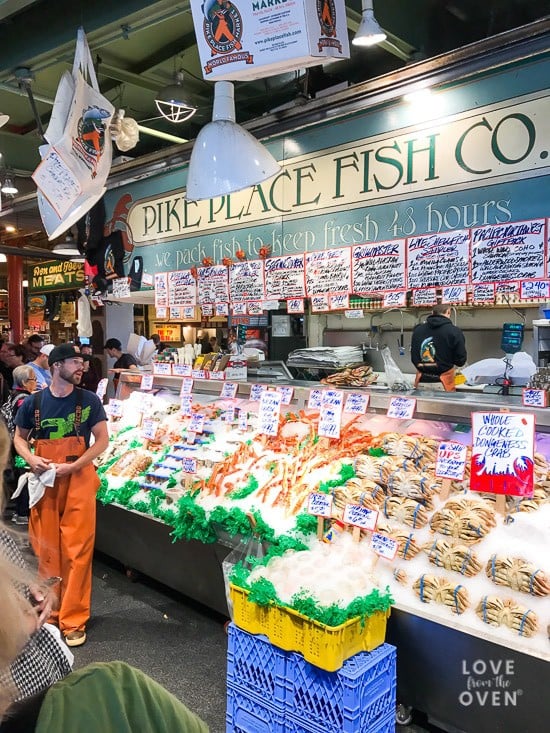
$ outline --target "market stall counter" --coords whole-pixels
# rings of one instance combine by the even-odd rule
[[[549,681],[550,574],[548,544],[550,517],[550,414],[544,409],[523,407],[520,398],[478,394],[438,393],[421,390],[398,394],[374,389],[336,389],[331,385],[223,383],[156,375],[152,390],[141,391],[140,374],[122,374],[117,404],[110,409],[111,444],[101,459],[97,548],[222,613],[226,611],[222,564],[228,553],[253,531],[261,542],[294,549],[332,543],[369,567],[368,576],[381,593],[390,592],[395,602],[387,638],[398,647],[398,698],[404,705],[400,715],[406,718],[408,706],[422,710],[447,731],[540,731],[547,721],[544,693]],[[332,588],[317,589],[326,602],[352,603],[357,590],[353,569],[343,568]],[[324,494],[331,508],[327,520],[311,514],[311,496]],[[508,454],[505,474],[492,471]],[[365,521],[350,520],[354,509]],[[496,493],[496,484],[512,488]]]

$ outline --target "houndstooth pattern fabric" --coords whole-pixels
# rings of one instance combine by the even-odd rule
[[[0,671],[0,686],[7,686],[10,682],[14,682],[19,692],[17,700],[33,695],[62,679],[71,672],[71,667],[59,641],[55,637],[46,627],[42,627],[31,637],[7,672]],[[25,567],[26,563],[13,537],[3,529],[0,533],[0,550],[13,563],[21,567]]]

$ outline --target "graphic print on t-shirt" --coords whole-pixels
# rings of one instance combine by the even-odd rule
[[[75,412],[69,414],[66,418],[60,417],[42,419],[40,424],[42,429],[49,429],[49,439],[59,439],[71,434],[74,430],[75,420]],[[87,406],[82,409],[81,423],[86,421],[90,415],[91,407]],[[51,428],[57,428],[54,430]]]
[[[430,336],[422,341],[420,348],[420,354],[421,362],[425,364],[434,364],[436,361],[436,355],[434,342],[432,337]]]

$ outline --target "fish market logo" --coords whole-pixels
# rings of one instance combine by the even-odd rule
[[[237,6],[230,0],[206,0],[202,7],[204,17],[203,26],[204,37],[211,51],[211,55],[218,57],[206,62],[204,69],[207,74],[212,72],[214,68],[233,62],[244,61],[249,64],[253,64],[253,56],[248,52],[242,50],[243,21]]]
[[[434,342],[432,337],[428,337],[422,341],[420,349],[420,358],[422,363],[430,364],[434,364],[436,360],[436,355]]]
[[[330,47],[337,48],[340,53],[342,53],[342,44],[336,37],[336,9],[334,0],[316,0],[316,4],[317,14],[320,25],[321,34],[326,37],[318,39],[318,49],[320,53],[323,48]]]
[[[464,689],[458,694],[458,702],[465,707],[470,707],[477,704],[482,707],[516,707],[523,693],[523,689],[519,689],[514,686],[515,664],[514,659],[490,659],[486,661],[482,659],[476,659],[471,663],[466,660],[462,660],[461,672],[465,682]]]
[[[88,107],[83,113],[82,117],[78,121],[77,129],[78,137],[74,138],[72,142],[73,151],[87,166],[90,170],[94,179],[97,174],[97,168],[105,147],[105,135],[106,125],[109,120],[111,115],[107,110],[96,107]]]

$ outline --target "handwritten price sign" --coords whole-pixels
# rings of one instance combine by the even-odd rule
[[[400,307],[405,306],[406,302],[406,291],[392,291],[384,293],[383,307]]]
[[[250,401],[257,401],[259,402],[263,393],[267,389],[266,385],[258,384],[252,384],[250,391]]]
[[[197,433],[201,434],[204,430],[205,416],[204,414],[196,414],[192,416],[188,429],[189,432]]]
[[[96,394],[99,398],[102,401],[106,393],[108,383],[108,379],[104,378],[99,381],[96,391]]]
[[[123,413],[123,401],[116,399],[110,399],[108,405],[108,412],[111,417],[121,417]]]
[[[410,419],[413,417],[416,405],[416,398],[396,397],[391,398],[387,413],[388,417],[405,420]]]
[[[344,409],[344,413],[357,414],[365,414],[369,403],[370,396],[365,394],[357,393],[350,393],[347,397]]]
[[[187,417],[192,415],[192,396],[188,394],[184,394],[180,396],[180,410],[182,415]]]
[[[194,379],[205,379],[206,375],[204,370],[192,370],[191,374]]]
[[[158,421],[148,418],[143,420],[141,431],[142,437],[146,440],[154,440],[156,436],[159,425]]]
[[[332,514],[332,509],[333,499],[331,495],[318,492],[311,492],[308,497],[308,513],[320,517],[331,518]]]
[[[277,388],[281,395],[281,404],[285,405],[289,405],[292,400],[294,390],[293,387],[286,386],[282,386]]]
[[[184,378],[182,381],[182,387],[181,385],[180,395],[189,395],[192,393],[193,383],[193,379],[191,378]]]
[[[466,459],[467,459],[467,446],[453,442],[444,442],[439,445],[436,460],[436,464],[435,475],[440,478],[454,480],[462,480],[464,476]]]
[[[309,410],[318,410],[321,408],[322,400],[322,390],[318,389],[312,389],[310,393],[307,406]]]
[[[304,300],[301,298],[294,298],[287,300],[287,313],[291,314],[295,314],[304,313]]]
[[[153,374],[143,374],[141,380],[140,389],[144,391],[149,391],[153,388],[154,376]]]
[[[242,432],[246,432],[248,428],[248,413],[244,410],[240,410],[238,417],[238,429]]]
[[[182,471],[188,474],[192,474],[196,473],[197,469],[197,460],[192,457],[184,457],[182,463]]]
[[[335,390],[324,390],[322,393],[322,400],[318,428],[318,435],[322,437],[339,438],[340,434],[343,400],[343,392]]]
[[[378,517],[378,512],[370,509],[359,504],[346,504],[343,519],[344,523],[359,527],[359,528],[370,531],[374,531],[376,528]]]
[[[524,406],[544,408],[548,406],[548,396],[546,390],[526,388],[524,388],[522,392],[522,403]]]
[[[221,399],[232,399],[236,397],[238,386],[235,382],[225,382],[222,388],[220,396]]]
[[[153,362],[153,375],[170,376],[172,373],[172,365],[167,362]]]
[[[398,550],[398,542],[394,539],[378,533],[374,533],[372,536],[371,545],[371,549],[379,556],[391,561],[394,560]]]
[[[281,394],[278,392],[265,390],[262,394],[260,399],[258,412],[259,424],[258,430],[262,434],[275,436],[278,432],[281,401]]]
[[[173,375],[177,376],[186,377],[191,377],[192,367],[189,365],[178,364],[174,364],[172,367],[172,371]]]

